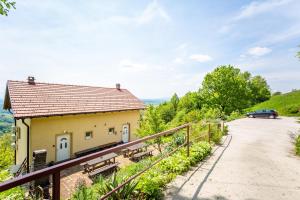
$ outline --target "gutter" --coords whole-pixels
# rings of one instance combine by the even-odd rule
[[[16,149],[15,147],[14,154],[14,165],[16,165]],[[15,141],[14,141],[16,145],[18,144],[16,144],[17,140],[17,138],[16,140],[17,136],[15,133]],[[8,112],[12,115],[13,115],[13,113],[9,108]],[[14,125],[16,128],[16,120],[14,117]]]
[[[22,120],[22,122],[27,128],[27,158],[26,162],[27,160],[26,169],[27,173],[29,173],[29,143],[30,129],[29,125],[24,121],[24,117]]]

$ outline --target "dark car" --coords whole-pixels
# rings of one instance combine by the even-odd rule
[[[256,111],[247,113],[247,115],[246,113],[247,117],[254,118],[258,117],[265,118],[269,118],[276,119],[274,118],[278,117],[278,113],[274,110],[258,110]]]

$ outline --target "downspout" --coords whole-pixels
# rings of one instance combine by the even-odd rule
[[[14,154],[14,163],[16,166],[16,149],[15,147]],[[17,136],[15,133],[15,142],[14,140],[15,144],[16,146],[17,144],[16,145],[17,141]],[[16,120],[14,117],[14,125],[16,128]],[[13,113],[10,109],[8,110],[11,115],[13,115]]]
[[[29,173],[29,143],[30,129],[29,125],[24,121],[24,118],[22,118],[22,122],[27,128],[27,158],[26,162],[27,160],[26,169],[27,173]]]

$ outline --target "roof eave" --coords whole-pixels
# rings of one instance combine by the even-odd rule
[[[145,108],[146,107],[142,107],[140,108],[129,109],[117,110],[100,111],[99,112],[95,111],[96,112],[87,112],[71,113],[56,114],[48,115],[38,115],[34,116],[30,115],[19,116],[18,118],[18,116],[14,116],[14,118],[18,120],[18,119],[22,119],[31,118],[29,119],[35,118],[39,118],[52,117],[59,116],[76,115],[93,114],[103,113],[116,112],[122,112],[138,110],[144,110]]]

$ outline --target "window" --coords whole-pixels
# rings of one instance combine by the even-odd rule
[[[109,136],[110,135],[115,134],[115,128],[109,128],[108,131]]]
[[[93,136],[93,132],[91,131],[89,131],[85,133],[85,139],[88,140],[92,138]]]

